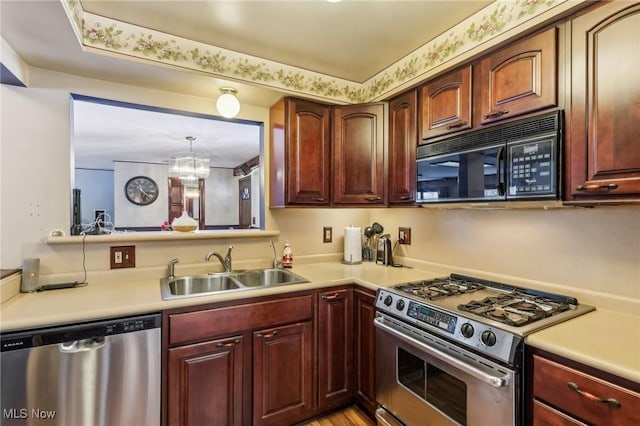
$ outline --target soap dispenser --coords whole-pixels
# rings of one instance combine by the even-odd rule
[[[288,241],[286,241],[283,249],[282,256],[282,267],[285,268],[292,268],[293,264],[293,255],[291,247]]]

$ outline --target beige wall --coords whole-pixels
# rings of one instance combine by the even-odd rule
[[[586,209],[534,210],[435,210],[420,208],[366,209],[266,209],[267,228],[281,231],[277,243],[279,248],[288,239],[296,256],[311,259],[317,255],[330,255],[339,260],[342,250],[343,227],[353,225],[364,227],[376,220],[396,239],[398,226],[410,226],[412,230],[412,246],[397,248],[396,255],[441,264],[453,271],[464,268],[545,282],[640,300],[640,206]],[[82,251],[80,245],[49,246],[42,241],[53,228],[68,229],[70,212],[69,92],[177,109],[215,114],[213,100],[105,82],[35,69],[30,69],[32,88],[24,89],[4,86],[0,88],[2,133],[0,157],[1,200],[0,213],[1,260],[3,268],[19,267],[22,257],[41,257],[42,274],[82,271]],[[114,272],[113,279],[127,279],[141,275],[151,269],[157,274],[172,256],[182,258],[177,270],[200,262],[208,250],[223,250],[227,244],[234,244],[234,257],[238,263],[257,263],[267,267],[272,256],[267,237],[237,241],[213,240],[184,243],[174,242],[167,244],[137,243],[136,269]],[[86,246],[87,268],[90,274],[108,269],[108,243]],[[268,138],[268,109],[244,105],[240,117],[265,123],[265,134]],[[333,226],[334,236],[333,243],[322,243],[323,226]],[[267,174],[264,185],[268,190]]]

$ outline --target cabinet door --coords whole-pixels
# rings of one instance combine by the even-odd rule
[[[474,70],[474,104],[477,123],[486,124],[499,120],[557,105],[557,77],[556,28],[552,28],[504,48],[479,61]]]
[[[388,172],[388,185],[389,203],[398,204],[411,203],[415,200],[416,180],[417,112],[417,92],[413,91],[392,100],[389,105]]]
[[[385,174],[384,105],[379,103],[339,107],[334,110],[333,142],[334,146],[333,201],[338,204],[385,204]]]
[[[173,348],[168,351],[168,424],[178,426],[221,425],[243,425],[242,413],[243,389],[243,358],[244,347],[242,335],[229,338]]]
[[[279,425],[294,424],[312,415],[312,379],[313,375],[312,360],[312,330],[311,321],[257,331],[253,333],[253,425]]]
[[[375,359],[375,331],[374,326],[375,310],[374,306],[375,302],[375,292],[357,288],[354,292],[354,329],[355,333],[354,344],[355,372],[355,396],[358,401],[370,416],[374,416],[376,408]]]
[[[352,396],[353,347],[352,332],[352,322],[353,314],[351,289],[341,289],[318,293],[318,359],[319,405],[322,411],[330,409],[348,403]]]
[[[607,2],[603,6],[574,19],[572,25],[572,48],[571,127],[568,136],[569,141],[568,158],[569,173],[567,193],[571,195],[571,200],[615,202],[625,199],[640,203],[640,89],[640,4],[627,2]]]
[[[327,106],[289,98],[286,105],[287,122],[286,126],[287,138],[286,146],[287,168],[287,203],[292,204],[328,204],[330,200],[330,145],[331,141],[330,110]]]
[[[328,205],[330,201],[330,174],[331,146],[330,108],[326,105],[290,98],[284,98],[270,108],[271,148],[270,162],[271,166],[271,191],[270,198],[272,207],[296,204]]]
[[[472,128],[471,73],[471,65],[450,73],[422,87],[421,92],[421,138],[425,139],[467,129]]]

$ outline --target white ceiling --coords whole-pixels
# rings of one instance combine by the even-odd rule
[[[358,82],[364,81],[485,7],[490,0],[409,1],[397,0],[327,2],[323,0],[261,1],[81,0],[82,8],[88,12],[200,42],[307,70]],[[150,62],[128,60],[125,56],[103,55],[82,49],[59,0],[0,0],[0,26],[3,38],[29,66],[47,69],[104,80],[201,96],[217,97],[221,86],[237,87],[241,103],[269,107],[284,94],[271,88],[222,80],[207,74]],[[135,112],[149,116],[139,120],[105,116],[104,105],[92,105],[76,122],[75,141],[78,152],[100,153],[105,158],[109,140],[129,140],[129,154],[136,145],[146,152],[152,151],[141,142],[148,141],[164,159],[168,151],[160,148],[167,139],[178,144],[190,133],[199,138],[195,148],[204,154],[206,140],[236,141],[236,145],[225,145],[225,151],[246,141],[246,132],[237,133],[223,121],[209,121],[205,126],[213,126],[198,136],[195,129],[204,129],[203,120],[190,120],[184,117],[173,120],[146,112]],[[215,147],[206,155],[219,156],[221,147]],[[236,162],[245,152],[232,160],[234,167],[252,157]],[[176,128],[166,127],[175,121]],[[121,158],[124,152],[111,155]],[[85,142],[90,149],[83,150]]]

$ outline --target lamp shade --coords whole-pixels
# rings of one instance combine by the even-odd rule
[[[239,101],[235,95],[236,91],[233,89],[227,88],[223,88],[220,90],[224,93],[218,97],[216,104],[218,112],[225,118],[230,118],[235,117],[239,113],[240,109],[240,105]]]

